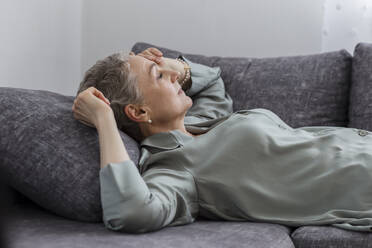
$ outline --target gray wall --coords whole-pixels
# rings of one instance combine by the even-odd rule
[[[188,52],[199,53],[207,55],[234,56],[251,56],[260,57],[305,54],[315,53],[321,51],[321,33],[323,17],[322,5],[324,0],[301,1],[295,0],[258,0],[254,1],[238,0],[197,0],[179,1],[169,0],[149,1],[145,0],[129,1],[105,1],[104,6],[101,0],[86,0],[83,4],[83,24],[82,39],[83,43],[82,52],[82,70],[86,70],[98,59],[118,50],[129,50],[136,41],[145,41],[155,44]]]
[[[324,5],[324,9],[322,37],[322,51],[326,51],[342,49],[347,49],[352,55],[353,53],[355,45],[360,42],[372,42],[372,0],[327,0]]]
[[[68,95],[72,94],[73,90],[81,76],[81,1],[70,0],[0,0],[0,86],[15,87],[20,88],[48,90]]]

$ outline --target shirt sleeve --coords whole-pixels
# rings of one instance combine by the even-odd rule
[[[185,91],[186,95],[192,98],[193,104],[186,114],[185,119],[185,123],[190,124],[198,122],[222,117],[233,113],[233,101],[230,95],[225,90],[224,83],[220,75],[221,71],[220,67],[210,67],[190,61],[182,55],[178,56],[188,63],[191,68],[190,70],[191,78],[191,87]]]
[[[110,163],[100,170],[100,174],[101,200],[103,212],[103,222],[108,229],[129,233],[141,233],[155,231],[166,226],[171,226],[182,225],[194,222],[198,212],[197,193],[193,176],[186,170],[172,170],[164,168],[153,168],[148,170],[141,175],[132,160],[127,160],[119,163]]]

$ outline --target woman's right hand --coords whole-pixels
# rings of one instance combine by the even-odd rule
[[[110,106],[110,103],[108,99],[104,97],[103,93],[94,87],[89,87],[89,88],[79,93],[77,97],[75,98],[74,103],[72,107],[74,118],[86,125],[97,128],[98,119],[101,115],[110,114],[114,114]]]
[[[163,53],[158,49],[154,47],[150,47],[141,52],[141,53],[137,54],[137,56],[141,56],[145,58],[158,64],[160,68],[167,70],[177,71],[180,73],[179,82],[182,82],[185,76],[185,73],[184,64],[179,61],[178,60],[169,58],[163,57]],[[130,55],[136,55],[132,52],[130,52]],[[185,90],[184,86],[182,90]]]
[[[153,61],[158,64],[160,64],[162,60],[163,53],[158,49],[154,47],[151,47],[146,49],[140,53],[136,54],[139,56],[141,56],[151,61]],[[131,55],[136,55],[132,52],[130,52]]]

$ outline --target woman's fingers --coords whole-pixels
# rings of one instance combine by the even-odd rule
[[[163,56],[162,52],[156,48],[152,47],[151,48],[147,48],[147,49],[143,51],[144,54],[151,55],[158,57],[159,57]]]
[[[103,93],[94,87],[90,87],[83,91],[74,99],[74,103],[72,107],[72,111],[74,112],[74,117],[81,122],[86,125],[93,127],[95,127],[96,122],[98,117],[101,113],[107,113],[107,111],[112,111],[109,100],[105,97]]]
[[[94,124],[90,123],[90,122],[85,120],[86,118],[81,114],[83,113],[80,113],[78,109],[75,108],[75,103],[73,106],[73,115],[75,119],[84,124],[91,127],[95,128]]]
[[[161,64],[163,54],[162,53],[161,51],[156,48],[152,47],[150,48],[148,48],[142,52],[138,54],[138,55],[155,62],[159,64],[160,62]]]
[[[163,56],[162,52],[156,48],[154,47],[149,48],[147,49],[152,52],[154,54],[158,56]]]
[[[99,98],[103,100],[103,101],[109,105],[110,105],[110,101],[106,98],[102,92],[99,92]]]
[[[109,100],[105,97],[103,93],[94,87],[89,87],[91,88],[87,88],[92,92],[92,94],[95,96],[109,105],[110,105],[110,104]]]
[[[88,126],[95,128],[95,126],[94,125],[83,120],[79,119],[79,121]]]
[[[143,57],[151,61],[153,61],[159,64],[160,62],[161,64],[162,59],[158,57],[152,55],[144,54],[138,54],[138,55]]]
[[[109,105],[110,105],[110,103],[108,99],[104,96],[102,92],[96,89],[93,91],[93,95],[94,95]]]

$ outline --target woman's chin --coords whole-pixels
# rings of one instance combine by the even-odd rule
[[[191,108],[193,104],[193,103],[192,99],[188,96],[186,97],[188,98],[190,103],[189,108]]]

